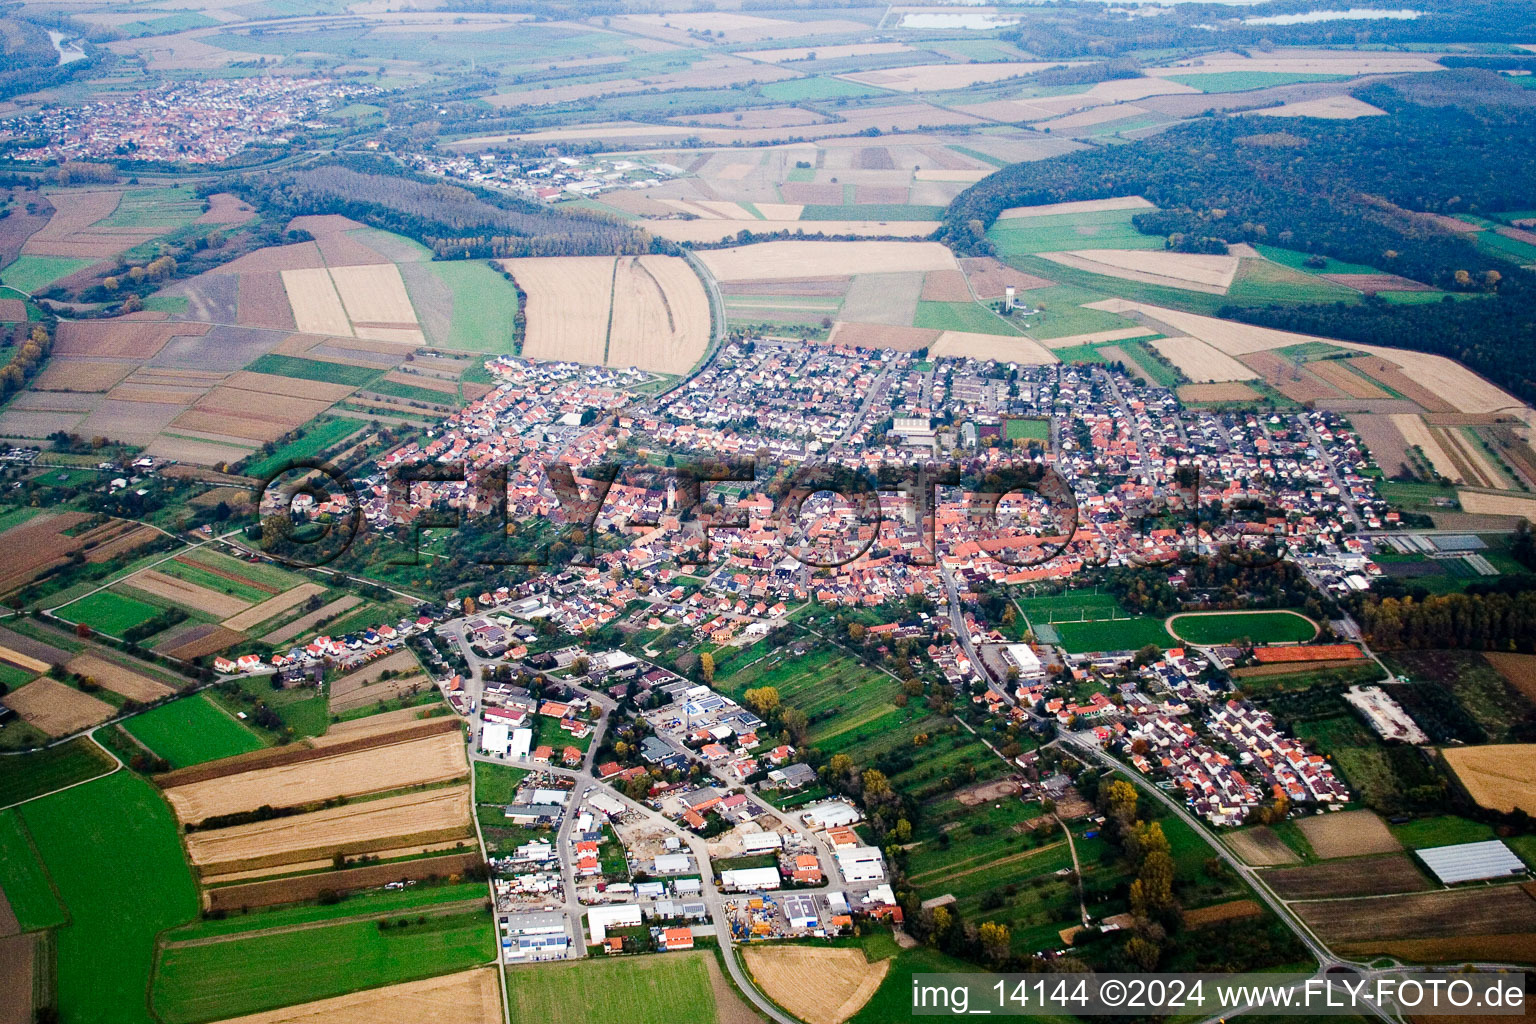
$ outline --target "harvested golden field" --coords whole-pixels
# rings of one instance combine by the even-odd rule
[[[1250,899],[1238,899],[1183,912],[1183,920],[1186,927],[1196,929],[1263,915],[1264,911],[1257,901]]]
[[[172,336],[203,336],[211,329],[209,324],[115,321],[66,321],[60,324],[52,351],[55,356],[73,356],[145,360],[155,355]]]
[[[1205,342],[1222,353],[1233,356],[1313,342],[1332,345],[1337,344],[1330,339],[1264,328],[1124,299],[1115,298],[1087,304],[1087,307],[1122,314],[1138,314],[1170,328],[1169,333],[1186,335]]]
[[[1529,813],[1536,812],[1536,744],[1503,744],[1486,746],[1442,748],[1441,754],[1471,798],[1481,806],[1507,813],[1517,808]]]
[[[1180,386],[1176,391],[1181,401],[1198,403],[1251,401],[1259,398],[1259,393],[1246,384],[1238,382],[1221,383],[1189,384]]]
[[[361,603],[362,599],[358,596],[349,594],[328,603],[314,612],[294,620],[260,638],[261,642],[274,645],[282,644],[301,636],[314,627],[319,621],[331,618]]]
[[[417,324],[417,318],[397,266],[393,262],[368,265],[332,267],[330,273],[348,318],[355,324],[411,326]]]
[[[1457,496],[1464,512],[1482,515],[1522,517],[1532,522],[1536,522],[1536,498],[1525,497],[1511,494],[1491,494],[1468,490],[1459,490]]]
[[[989,359],[1026,365],[1045,365],[1059,362],[1058,358],[1044,345],[1029,338],[955,331],[944,331],[931,346],[930,355],[938,356]]]
[[[353,389],[346,385],[320,381],[314,381],[247,371],[238,371],[223,381],[223,386],[232,389],[285,398],[297,398],[329,403],[337,401],[351,393]]]
[[[1376,813],[1366,810],[1358,810],[1305,817],[1298,822],[1298,826],[1319,858],[1323,859],[1398,852],[1403,848]]]
[[[1148,76],[1176,76],[1243,71],[1312,74],[1329,74],[1350,76],[1412,72],[1433,72],[1441,69],[1431,55],[1337,51],[1315,49],[1289,52],[1276,56],[1246,57],[1228,53],[1185,59],[1171,65],[1144,69]]]
[[[634,366],[645,370],[673,374],[685,374],[700,360],[709,345],[711,324],[709,305],[702,283],[683,258],[670,256],[620,257],[613,282],[613,304],[606,362],[615,367]]]
[[[794,47],[738,52],[736,56],[752,60],[773,63],[802,61],[809,59],[827,60],[848,57],[868,56],[892,53],[909,52],[912,48],[906,44],[897,42],[834,45],[819,47]]]
[[[409,1024],[500,1024],[502,1018],[496,968],[478,968],[472,971],[384,987],[228,1020],[221,1024],[374,1024],[386,1020]]]
[[[1501,471],[1494,464],[1481,444],[1468,435],[1467,428],[1451,427],[1430,427],[1430,431],[1434,435],[1462,473],[1464,481],[1470,486],[1497,490],[1512,486]]]
[[[457,729],[399,742],[237,773],[168,788],[165,794],[182,822],[198,822],[208,817],[252,809],[280,799],[283,806],[304,805],[338,797],[383,792],[419,784],[448,781],[463,776],[467,769],[464,744]]]
[[[105,688],[135,701],[146,703],[168,696],[175,692],[174,688],[128,667],[92,654],[80,654],[69,661],[66,666],[69,671],[86,677]]]
[[[980,83],[994,82],[1034,72],[1059,65],[1040,62],[1002,62],[915,65],[875,71],[856,72],[837,76],[846,80],[900,92],[926,92],[964,88]]]
[[[1238,269],[1239,259],[1229,255],[1190,254],[1158,250],[1087,249],[1074,251],[1041,253],[1042,258],[1070,267],[1117,278],[1214,294],[1227,294]]]
[[[1250,111],[1255,115],[1275,117],[1302,117],[1326,119],[1352,119],[1368,116],[1384,116],[1386,112],[1370,104],[1349,95],[1340,95],[1286,103],[1281,106]]]
[[[1308,363],[1306,369],[1316,376],[1353,398],[1368,399],[1387,399],[1393,396],[1357,372],[1351,370],[1343,361],[1324,359]]]
[[[605,364],[615,268],[614,257],[557,257],[502,260],[501,265],[510,271],[527,296],[527,326],[523,355],[544,360],[569,360],[592,365]]]
[[[930,242],[874,241],[774,241],[702,252],[698,255],[720,281],[778,280],[847,275],[853,268],[863,274],[950,270],[958,267],[952,252],[942,244]]]
[[[52,737],[74,733],[112,717],[116,710],[112,705],[50,678],[41,677],[5,695],[0,701],[15,711],[24,721]]]
[[[4,646],[0,646],[0,660],[12,665],[34,673],[42,673],[50,670],[51,664],[17,650]]]
[[[208,868],[209,874],[242,869],[248,861],[261,861],[252,868],[314,860],[328,860],[338,852],[353,856],[403,844],[398,839],[430,833],[469,832],[468,785],[464,785],[357,802],[310,813],[187,834],[186,841],[189,858],[194,865]],[[446,841],[454,836],[434,834],[430,841]]]
[[[1125,210],[1155,210],[1155,205],[1140,196],[1126,196],[1097,200],[1075,201],[1004,209],[998,219],[1017,219],[1043,216]]]
[[[1300,857],[1280,839],[1278,835],[1266,826],[1258,826],[1226,834],[1223,838],[1226,844],[1246,863],[1255,866],[1267,866],[1299,863]]]
[[[323,736],[312,738],[309,742],[317,749],[399,731],[415,722],[428,720],[433,707],[410,707],[332,724]]]
[[[1442,399],[1449,407],[1438,409],[1425,405],[1429,412],[1452,411],[1468,413],[1482,413],[1503,410],[1517,411],[1525,407],[1520,401],[1453,360],[1426,353],[1341,342],[1341,346],[1370,354],[1401,369],[1402,379]],[[1423,404],[1417,394],[1411,394],[1392,379],[1377,377],[1390,387]],[[1372,376],[1377,376],[1376,370],[1368,370]]]
[[[679,242],[713,243],[735,238],[743,230],[758,232],[775,229],[784,225],[766,225],[763,220],[701,220],[665,220],[647,219],[640,222],[652,235]],[[872,220],[804,221],[804,228],[809,233],[817,232],[834,235],[922,238],[939,228],[939,222],[923,220],[882,221]],[[835,242],[791,243],[792,244],[850,244]],[[767,242],[755,244],[780,244]]]
[[[1517,884],[1399,895],[1389,899],[1372,898],[1344,899],[1292,904],[1292,908],[1327,944],[1347,943],[1373,949],[1380,940],[1483,935],[1494,933],[1536,932],[1536,902]]]
[[[33,383],[33,388],[40,391],[90,392],[105,392],[121,381],[136,368],[137,364],[129,360],[106,360],[84,359],[56,356],[51,358]]]
[[[310,334],[352,336],[353,332],[344,307],[329,272],[323,268],[315,269],[286,270],[282,272],[283,284],[294,313],[295,323],[300,331]]]
[[[221,625],[228,629],[242,631],[252,628],[304,602],[312,596],[325,592],[325,587],[311,583],[305,583],[284,592],[223,621]]]
[[[134,574],[123,581],[125,585],[152,595],[224,618],[237,614],[251,606],[245,600],[185,581],[157,570],[147,569]]]
[[[1456,482],[1465,482],[1462,474],[1449,453],[1444,450],[1438,439],[1431,431],[1420,416],[1412,414],[1392,414],[1390,418],[1393,425],[1403,437],[1405,443],[1411,448],[1418,446],[1438,474]]]
[[[1260,375],[1230,356],[1191,336],[1154,339],[1147,343],[1172,363],[1185,377],[1197,383],[1239,381],[1257,379]]]
[[[742,948],[742,957],[753,979],[771,999],[808,1024],[840,1024],[861,1009],[881,984],[889,968],[889,959],[870,964],[861,950],[792,945],[754,945]]]

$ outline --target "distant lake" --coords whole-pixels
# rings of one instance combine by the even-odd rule
[[[1413,20],[1421,17],[1423,12],[1406,9],[1391,10],[1368,8],[1352,8],[1347,10],[1332,10],[1246,18],[1243,23],[1251,25],[1287,25],[1346,20]]]
[[[59,55],[59,64],[62,65],[87,58],[85,52],[75,44],[66,47],[65,42],[66,36],[62,33],[49,29],[48,35]]]

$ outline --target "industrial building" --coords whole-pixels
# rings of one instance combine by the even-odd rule
[[[778,889],[782,882],[777,867],[764,867],[762,868],[732,869],[721,872],[721,884],[726,891],[760,891]]]
[[[591,944],[600,944],[605,940],[607,927],[631,927],[641,925],[643,920],[641,907],[635,903],[617,905],[590,907],[587,912],[588,925]]]
[[[558,912],[535,912],[506,915],[500,918],[502,955],[506,962],[523,962],[560,959],[566,957],[570,940],[566,930],[565,914]]]

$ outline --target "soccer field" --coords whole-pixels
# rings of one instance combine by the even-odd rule
[[[1260,644],[1310,641],[1318,631],[1313,621],[1298,613],[1287,611],[1265,611],[1249,613],[1194,613],[1175,616],[1170,626],[1180,639],[1196,645],[1216,645],[1233,643],[1245,639]]]
[[[1136,616],[1110,620],[1058,623],[1054,626],[1061,638],[1063,649],[1073,654],[1107,651],[1133,651],[1148,645],[1166,648],[1178,645],[1178,641],[1167,632],[1160,617]]]

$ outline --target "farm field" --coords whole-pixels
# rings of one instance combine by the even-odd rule
[[[988,238],[995,244],[999,257],[1008,260],[1017,256],[1087,249],[1104,250],[1162,250],[1163,242],[1160,236],[1141,234],[1132,223],[1133,215],[1147,208],[1133,208],[1074,212],[1011,218],[1006,211],[988,231]]]
[[[493,924],[484,912],[431,917],[403,928],[380,929],[371,922],[348,923],[297,931],[241,936],[201,945],[171,947],[164,952],[156,970],[152,1002],[156,1013],[168,1024],[196,1024],[467,969],[487,962],[492,958]],[[312,956],[315,949],[326,949],[326,956]]]
[[[72,622],[82,624],[110,636],[121,637],[126,630],[142,624],[156,617],[162,610],[153,604],[108,590],[103,590],[80,599],[59,610],[60,615]]]
[[[177,769],[262,748],[263,741],[237,720],[215,705],[204,694],[196,694],[161,706],[126,720],[122,726],[138,740]]]
[[[383,1019],[430,1021],[434,1024],[492,1024],[501,1018],[500,998],[494,969],[482,968],[420,981],[402,983],[240,1017],[225,1024],[374,1024]]]
[[[807,1024],[839,1024],[861,1009],[879,987],[890,967],[889,959],[870,963],[862,950],[798,945],[749,946],[742,951],[742,958],[754,981],[776,1003]]]
[[[157,933],[193,919],[198,909],[194,886],[183,859],[174,821],[157,791],[136,775],[121,772],[28,804],[21,813],[71,919],[56,932],[58,1003],[61,1020],[105,1024],[150,1024],[147,997]],[[124,863],[134,863],[138,881],[133,886],[102,884],[119,873]]]
[[[256,478],[265,479],[294,463],[314,457],[363,428],[364,424],[357,420],[345,417],[326,417],[312,421],[306,427],[304,436],[279,447],[269,456],[251,461],[242,468],[245,474]]]
[[[1426,937],[1445,938],[1457,936],[1500,935],[1536,931],[1536,901],[1519,886],[1497,886],[1400,895],[1389,900],[1369,899],[1344,899],[1295,904],[1292,909],[1329,944],[1348,943],[1359,948],[1384,940]]]
[[[711,977],[712,954],[705,950],[670,954],[508,968],[505,972],[508,999],[513,1019],[554,1024],[582,1024],[597,1019],[623,1020],[635,1024],[716,1024],[721,1021]]]
[[[49,677],[41,677],[4,696],[3,703],[14,711],[29,725],[53,737],[63,736],[80,731],[112,717],[116,709],[112,705]]]
[[[271,794],[280,791],[287,806],[297,806],[343,796],[357,796],[457,778],[467,772],[464,749],[456,730],[340,754],[325,758],[263,768],[172,786],[166,796],[182,821],[200,821],[211,816],[253,809],[270,802]]]
[[[303,814],[190,833],[187,842],[190,861],[210,875],[329,859],[339,852],[352,856],[461,839],[470,833],[466,787],[450,787],[356,802]]]
[[[1263,879],[1278,895],[1287,900],[1380,895],[1427,890],[1434,885],[1408,855],[1396,854],[1293,868],[1274,869],[1264,873]]]
[[[1481,806],[1507,813],[1517,809],[1530,813],[1536,810],[1536,744],[1506,744],[1486,746],[1443,748],[1441,754],[1469,795]]]
[[[1324,859],[1399,852],[1401,845],[1379,816],[1369,811],[1349,811],[1303,818],[1296,823],[1317,857]]]
[[[1210,646],[1230,644],[1244,638],[1256,644],[1285,643],[1311,640],[1317,634],[1317,626],[1304,616],[1290,611],[1267,611],[1234,613],[1189,613],[1173,616],[1168,627],[1181,639],[1198,646]]]
[[[67,919],[54,894],[49,877],[33,850],[30,835],[25,826],[19,809],[0,810],[0,887],[21,929],[30,931],[62,924]]]
[[[518,343],[515,320],[519,308],[516,288],[496,271],[478,261],[434,261],[407,265],[402,268],[406,285],[431,343],[440,348],[494,355],[516,353]]]
[[[80,737],[67,743],[20,755],[0,758],[0,808],[98,776],[113,769],[113,762],[99,746],[88,738]]]
[[[532,358],[569,359],[591,365],[605,364],[611,319],[615,263],[611,257],[560,257],[547,259],[535,258],[504,261],[501,265],[511,272],[527,297],[527,333],[522,350]]]

